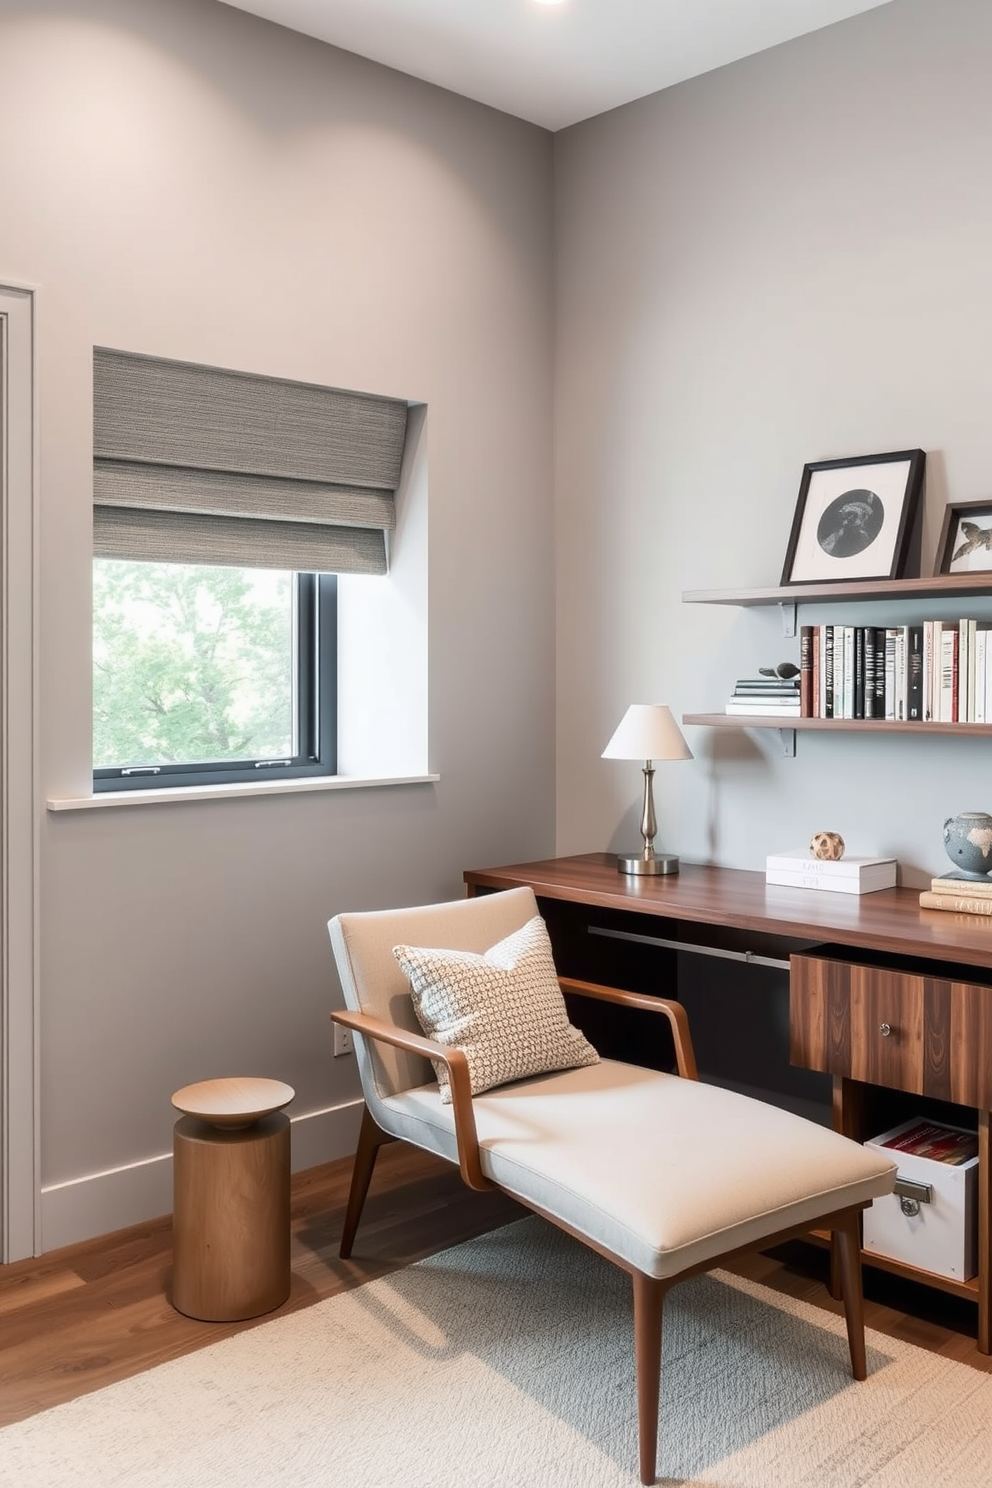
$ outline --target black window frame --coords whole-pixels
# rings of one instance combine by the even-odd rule
[[[139,765],[93,768],[93,791],[97,792],[178,788],[188,786],[240,784],[331,775],[337,771],[337,575],[331,574],[297,573],[297,735],[300,751],[290,759],[262,759],[175,764]]]

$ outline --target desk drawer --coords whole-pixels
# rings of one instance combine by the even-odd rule
[[[992,987],[907,971],[816,956],[794,955],[791,959],[790,992],[790,1058],[794,1064],[877,1085],[984,1109],[992,1108]]]

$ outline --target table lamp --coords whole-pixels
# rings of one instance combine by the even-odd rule
[[[628,709],[602,754],[601,758],[643,760],[644,788],[642,820],[640,829],[644,842],[643,851],[638,855],[620,855],[616,866],[621,873],[636,875],[655,875],[678,873],[679,857],[670,855],[656,855],[653,844],[657,828],[653,798],[653,761],[658,760],[684,760],[694,758],[667,705],[632,704]]]

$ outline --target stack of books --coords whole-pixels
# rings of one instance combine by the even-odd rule
[[[951,622],[936,620],[887,628],[841,625],[802,626],[800,632],[800,679],[801,709],[803,717],[935,722],[992,722],[992,628],[990,622],[964,618]]]
[[[766,860],[766,883],[770,884],[860,895],[894,887],[897,876],[897,862],[895,858],[846,856],[839,860],[824,860],[812,858],[806,848],[769,856]]]
[[[946,876],[932,879],[930,891],[920,892],[920,907],[950,912],[992,916],[992,878],[975,878],[961,874],[952,873]]]
[[[726,705],[726,713],[732,715],[749,715],[759,717],[799,717],[801,710],[799,678],[787,679],[760,676],[756,678],[742,678],[737,681],[731,698]]]

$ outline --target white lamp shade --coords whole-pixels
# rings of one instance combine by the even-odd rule
[[[662,705],[632,704],[628,709],[602,754],[601,758],[636,760],[682,760],[694,758],[668,706]]]

